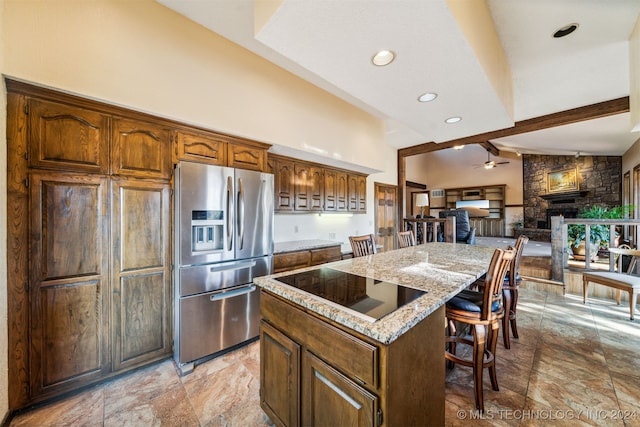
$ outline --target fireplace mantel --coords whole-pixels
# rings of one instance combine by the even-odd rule
[[[566,200],[573,199],[581,197],[584,197],[589,194],[589,190],[577,190],[573,191],[568,191],[555,193],[541,194],[538,196],[544,199],[552,202],[562,200]]]

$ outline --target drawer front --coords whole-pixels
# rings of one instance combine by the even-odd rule
[[[299,268],[306,267],[310,266],[310,259],[311,259],[309,251],[302,251],[300,252],[294,252],[279,254],[274,254],[274,273],[285,271],[292,270]]]
[[[287,334],[297,342],[304,345],[308,351],[313,353],[358,383],[374,388],[378,388],[378,365],[379,351],[377,347],[335,327],[324,321],[305,313],[301,310],[263,290],[261,296],[261,316],[277,328],[286,330]]]
[[[311,250],[311,265],[316,265],[341,260],[341,250],[340,246],[334,246],[336,247],[331,247]]]

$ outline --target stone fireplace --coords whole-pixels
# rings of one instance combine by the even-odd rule
[[[549,229],[552,216],[562,215],[566,218],[576,218],[582,210],[595,204],[607,206],[616,206],[622,204],[622,158],[618,156],[562,156],[530,155],[524,154],[523,159],[523,178],[524,232],[528,234],[535,234],[534,240],[540,240],[550,234]],[[566,192],[552,193],[547,193],[547,173],[565,169],[578,167],[578,189]]]

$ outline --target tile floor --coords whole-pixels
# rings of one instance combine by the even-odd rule
[[[465,425],[507,426],[567,425],[640,426],[640,315],[631,323],[628,318],[628,305],[617,306],[612,301],[593,299],[583,306],[580,296],[572,295],[562,296],[523,288],[518,308],[520,340],[512,340],[512,348],[507,350],[499,344],[497,358],[500,392],[492,391],[486,373],[484,384],[486,413],[480,420],[474,410],[471,370],[459,366],[448,374],[446,385],[446,424],[450,426]],[[270,421],[259,407],[259,344],[255,342],[234,352],[209,361],[197,367],[192,374],[179,378],[171,361],[166,361],[92,388],[69,398],[19,414],[11,420],[10,426],[269,426]]]

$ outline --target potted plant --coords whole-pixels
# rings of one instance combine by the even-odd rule
[[[633,206],[616,206],[611,208],[603,206],[594,205],[584,209],[579,216],[579,218],[592,219],[621,219],[629,215]],[[568,234],[569,246],[575,259],[584,260],[586,251],[585,246],[586,228],[584,224],[572,224],[568,226]],[[595,224],[590,226],[590,252],[592,260],[596,256],[600,247],[607,248],[609,241],[609,226],[604,224]]]

